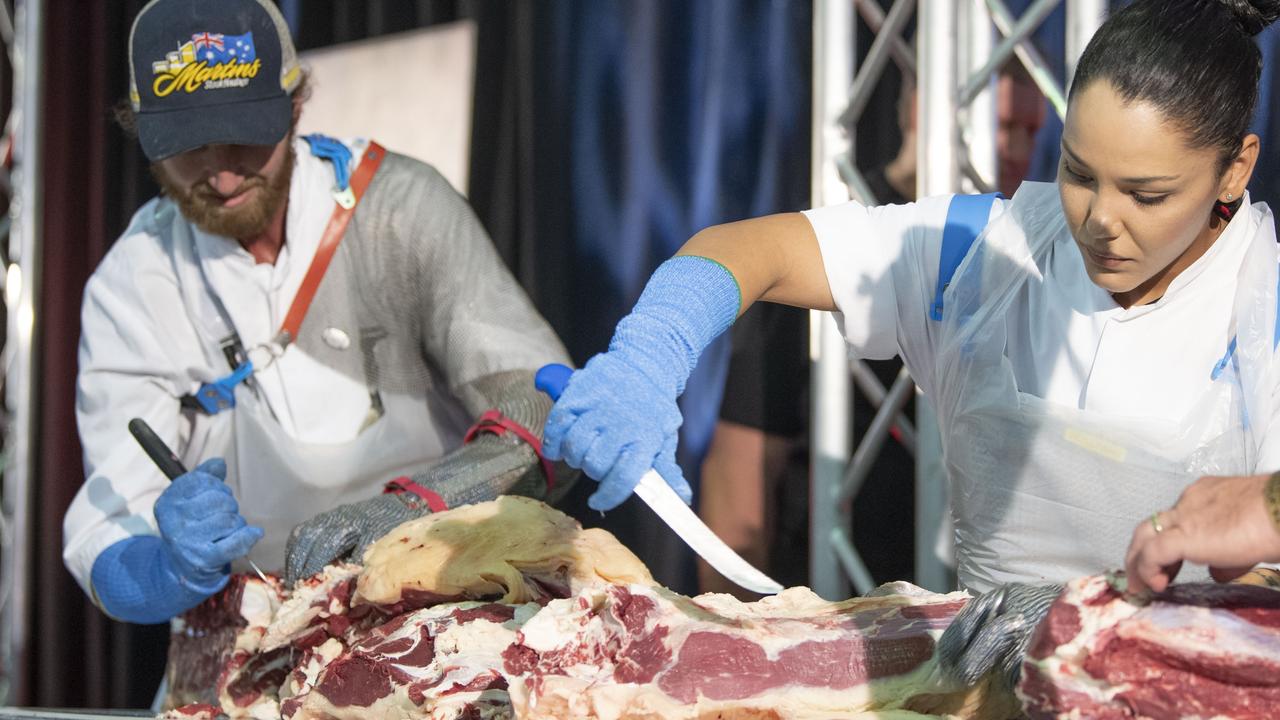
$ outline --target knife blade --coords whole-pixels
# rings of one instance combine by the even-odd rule
[[[170,481],[187,472],[186,468],[177,456],[142,418],[134,418],[128,422],[128,429],[148,456]],[[246,557],[247,562],[263,582],[270,584],[262,570],[251,560]]]
[[[674,491],[656,470],[651,469],[643,475],[634,492],[690,547],[720,573],[739,586],[760,594],[775,594],[783,590],[782,586],[744,559],[715,534]]]
[[[681,499],[656,470],[650,469],[642,477],[635,489],[635,494],[653,510],[694,552],[725,577],[743,588],[762,594],[775,594],[784,590],[781,585],[753,566],[720,539]],[[535,377],[535,386],[555,400],[560,396],[573,370],[564,365],[550,364],[540,369]]]

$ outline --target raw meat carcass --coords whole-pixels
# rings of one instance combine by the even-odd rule
[[[156,716],[156,720],[222,720],[227,717],[219,708],[212,705],[200,703],[191,703],[164,712]]]
[[[237,696],[240,708],[251,708],[261,693],[260,684],[280,683],[288,669],[271,666],[277,658],[259,653],[261,640],[284,597],[283,583],[270,575],[265,582],[256,576],[235,575],[222,591],[172,621],[166,676],[168,685],[165,707],[172,708],[194,704],[219,704],[219,694],[227,693]],[[250,676],[257,671],[268,675],[260,682]]]
[[[291,590],[288,597],[281,605],[264,633],[261,643],[262,650],[272,650],[289,645],[301,649],[318,645],[333,637],[342,638],[352,624],[351,601],[357,578],[362,569],[359,565],[348,563],[336,563],[328,566],[312,577],[299,580]]]
[[[1018,691],[1032,720],[1090,718],[1101,720],[1195,718],[1230,718],[1248,720],[1280,717],[1280,591],[1249,585],[1212,583],[1175,585],[1145,604],[1132,603],[1112,588],[1104,575],[1074,580],[1051,608],[1029,650]]]
[[[366,553],[367,566],[339,562],[296,584],[287,594],[274,576],[266,584],[255,576],[237,575],[223,592],[173,621],[169,663],[170,694],[166,708],[195,703],[218,704],[230,717],[280,717],[282,703],[295,714],[341,697],[334,689],[344,675],[324,672],[337,659],[348,670],[375,657],[382,664],[388,652],[378,638],[395,627],[415,629],[431,637],[443,628],[443,620],[413,611],[449,602],[440,617],[452,617],[475,604],[455,602],[468,599],[501,601],[512,607],[528,601],[566,597],[589,585],[612,581],[653,582],[645,566],[610,534],[601,530],[583,530],[577,522],[540,502],[519,498],[504,498],[436,514],[400,526]],[[472,713],[487,703],[509,709],[504,688],[470,705]],[[330,677],[323,693],[310,691]],[[495,655],[490,666],[499,669],[501,660]],[[459,705],[456,697],[441,705]],[[452,717],[446,713],[418,717]]]
[[[680,596],[664,589],[641,585],[618,585],[588,590],[571,599],[552,602],[520,629],[519,641],[504,654],[517,718],[839,718],[913,716],[912,711],[970,717],[1005,718],[1017,715],[1012,696],[992,692],[987,683],[977,688],[943,687],[935,676],[934,642],[969,598],[964,592],[938,596],[905,583],[894,583],[886,594],[831,603],[800,587],[754,603],[742,603],[727,595]]]
[[[656,586],[644,565],[606,531],[582,529],[574,520],[534,500],[504,498],[407,522],[370,547],[363,566],[338,563],[282,592],[277,583],[238,575],[226,591],[173,624],[184,636],[173,647],[170,662],[175,677],[196,666],[212,668],[182,679],[206,684],[190,701],[210,698],[229,718],[496,720],[510,718],[904,718],[933,713],[966,719],[999,720],[1015,715],[1012,696],[989,689],[944,686],[934,675],[933,644],[968,598],[964,592],[938,596],[902,582],[885,586],[879,595],[830,604],[802,587],[747,605],[723,594],[688,598]],[[201,717],[211,712],[207,706],[184,708]]]
[[[490,720],[511,717],[507,678],[502,671],[502,653],[514,642],[516,629],[541,608],[536,603],[519,606],[476,602],[441,605],[404,614],[351,641],[347,647],[337,639],[328,640],[305,657],[282,691],[281,715],[292,720],[316,719],[407,718]]]
[[[372,604],[391,609],[415,608],[442,602],[475,599],[493,599],[510,605],[569,597],[583,588],[604,583],[654,583],[645,565],[612,535],[603,529],[583,529],[577,521],[534,499],[506,495],[498,499],[430,515],[404,523],[369,547],[363,558],[364,571],[358,580],[355,604]]]

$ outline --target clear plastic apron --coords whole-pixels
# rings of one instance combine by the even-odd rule
[[[433,466],[446,451],[459,446],[468,421],[457,402],[434,392],[425,398],[381,392],[384,413],[349,441],[337,444],[314,444],[293,438],[278,424],[266,402],[246,382],[235,386],[236,406],[212,416],[196,415],[191,443],[183,450],[183,461],[189,468],[210,457],[225,457],[228,467],[227,482],[234,492],[242,514],[250,524],[264,528],[265,534],[247,556],[268,572],[283,569],[286,541],[294,526],[336,506],[377,496],[385,482],[401,475],[412,475]],[[230,369],[219,345],[234,330],[204,273],[189,225],[174,212],[173,233],[173,261],[186,306],[205,346],[206,381],[227,374]],[[232,565],[235,571],[246,571],[248,564],[242,560]],[[340,328],[352,336],[359,334],[355,327]],[[330,267],[329,274],[343,272],[338,264]],[[302,351],[293,344],[285,352]]]
[[[1056,404],[1019,391],[1006,351],[1006,311],[1027,282],[1040,282],[1036,266],[1045,267],[1054,242],[1071,243],[1055,185],[1024,185],[1004,213],[990,224],[959,268],[948,290],[937,353],[937,405],[952,500],[958,577],[962,587],[980,592],[1008,582],[1059,582],[1121,566],[1134,527],[1154,512],[1174,505],[1185,487],[1202,475],[1251,474],[1271,414],[1269,377],[1276,322],[1277,254],[1274,224],[1266,206],[1241,266],[1234,308],[1236,347],[1215,369],[1216,379],[1185,418],[1147,424]],[[1190,580],[1207,576],[1204,568],[1187,568],[1179,577]]]

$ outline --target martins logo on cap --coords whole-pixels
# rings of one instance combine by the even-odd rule
[[[192,34],[190,41],[179,43],[178,49],[167,53],[165,59],[151,63],[154,77],[152,89],[156,97],[165,97],[176,91],[192,93],[202,89],[209,90],[247,86],[257,75],[262,66],[255,53],[252,31],[241,35],[228,35],[205,32]]]

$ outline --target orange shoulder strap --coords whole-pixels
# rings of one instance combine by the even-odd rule
[[[386,150],[375,142],[370,141],[362,156],[361,161],[350,179],[351,198],[345,203],[339,202],[328,222],[314,257],[276,337],[276,342],[283,348],[297,339],[299,330],[320,283],[324,276],[354,211],[385,156]]]

